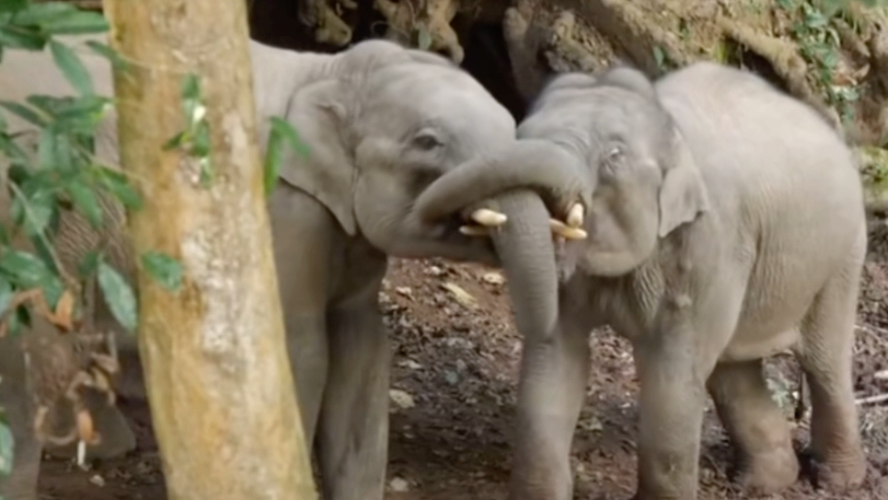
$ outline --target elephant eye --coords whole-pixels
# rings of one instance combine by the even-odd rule
[[[614,144],[608,146],[601,158],[602,171],[607,175],[612,176],[618,175],[625,157],[625,151],[623,145],[618,144]]]
[[[414,146],[420,149],[425,150],[432,150],[444,144],[435,135],[428,133],[421,133],[413,138],[412,142]]]
[[[620,159],[624,154],[622,146],[614,145],[609,148],[607,152],[605,157],[606,161],[612,161]]]

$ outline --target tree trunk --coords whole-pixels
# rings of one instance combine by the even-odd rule
[[[257,143],[248,36],[244,0],[106,0],[104,8],[112,24],[111,43],[130,63],[129,72],[115,70],[122,166],[136,182],[145,200],[143,209],[130,214],[130,233],[137,256],[149,251],[166,253],[182,263],[182,280],[177,292],[165,288],[140,265],[138,280],[140,313],[139,346],[145,370],[149,401],[170,500],[316,499],[288,360]],[[209,164],[176,148],[163,151],[164,143],[188,126],[180,99],[186,74],[194,73],[202,84],[210,142]]]

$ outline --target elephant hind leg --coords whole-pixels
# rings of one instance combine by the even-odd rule
[[[795,351],[810,388],[811,404],[811,447],[818,466],[817,483],[836,492],[859,486],[865,479],[867,464],[862,448],[853,391],[852,362],[857,301],[861,267],[859,263],[854,263],[832,277],[817,296],[802,325],[802,341]]]
[[[777,405],[771,398],[763,372],[761,360],[732,363],[721,363],[717,365],[707,382],[707,388],[715,403],[718,414],[737,452],[740,484],[752,494],[771,494],[791,485],[797,480],[799,472],[798,459],[793,448],[789,424]]]
[[[390,357],[388,340],[373,293],[373,300],[363,300],[358,304],[332,310],[328,317],[330,354],[327,381],[321,408],[317,448],[323,484],[323,497],[327,500],[383,500],[388,444],[388,400]]]

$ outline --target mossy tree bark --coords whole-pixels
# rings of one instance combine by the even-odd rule
[[[130,234],[138,256],[150,251],[166,253],[181,262],[184,277],[177,291],[166,289],[140,266],[138,280],[140,313],[139,340],[154,428],[157,436],[170,500],[316,499],[288,360],[257,144],[248,35],[244,0],[106,0],[104,8],[112,24],[111,44],[130,64],[128,71],[115,70],[122,166],[135,180],[145,200],[143,209],[130,214]],[[196,74],[202,86],[211,147],[211,169],[180,149],[163,150],[164,143],[188,126],[181,102],[182,82],[189,73]]]

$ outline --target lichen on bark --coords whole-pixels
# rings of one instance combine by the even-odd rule
[[[135,252],[159,251],[180,260],[184,271],[181,288],[171,293],[140,267],[138,276],[140,314],[139,343],[154,426],[162,458],[169,498],[174,500],[311,499],[316,497],[288,360],[258,150],[245,7],[242,0],[156,0],[149,2],[106,0],[105,11],[112,23],[111,44],[130,63],[128,71],[114,71],[122,165],[144,195],[144,208],[130,214],[129,227]],[[195,180],[194,171],[204,172],[205,160],[163,145],[187,125],[180,98],[184,78],[193,72],[202,84],[211,148],[212,176]]]

